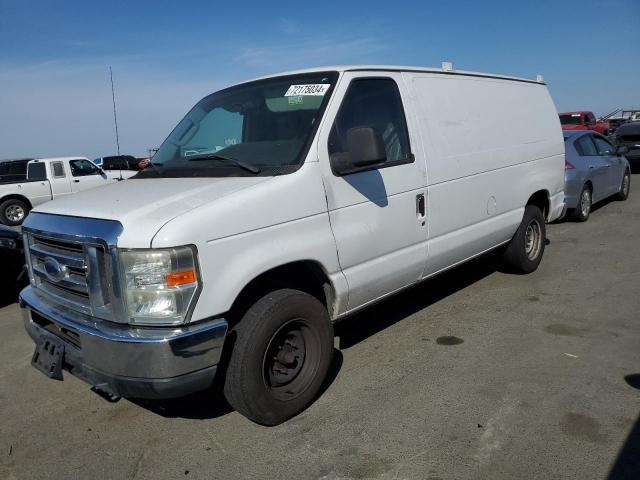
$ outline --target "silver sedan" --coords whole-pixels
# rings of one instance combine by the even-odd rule
[[[630,186],[630,167],[628,161],[623,155],[624,149],[617,150],[605,137],[592,131],[564,131],[565,147],[565,202],[567,210],[567,216],[579,221],[586,221],[590,214],[592,205],[613,195],[620,200],[626,200],[629,194]]]

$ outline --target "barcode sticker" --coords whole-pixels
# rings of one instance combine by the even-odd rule
[[[291,85],[285,94],[285,97],[298,96],[324,96],[330,86],[329,84],[309,84],[305,85]]]

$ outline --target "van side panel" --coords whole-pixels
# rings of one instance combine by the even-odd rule
[[[415,107],[427,159],[429,236],[429,261],[423,276],[427,276],[508,241],[519,225],[527,200],[535,191],[544,190],[557,204],[564,187],[564,143],[556,110],[545,86],[540,84],[485,78],[422,73],[404,73],[406,80],[411,86],[416,103]]]

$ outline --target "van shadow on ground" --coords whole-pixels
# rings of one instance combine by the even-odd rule
[[[640,415],[639,415],[620,452],[608,476],[609,480],[640,479]],[[636,389],[640,390],[640,374],[627,375],[625,379],[628,385]]]
[[[335,325],[335,334],[339,339],[339,348],[345,350],[357,344],[385,329],[457,292],[497,271],[499,264],[497,255],[488,255],[469,262],[437,277],[436,281],[428,281],[398,294],[340,322]],[[225,415],[233,410],[224,398],[219,377],[212,389],[177,399],[159,401],[153,400],[129,400],[134,403],[158,415],[171,418],[210,419]],[[339,349],[334,349],[333,361],[327,378],[320,393],[319,397],[329,388],[338,375],[343,362],[342,354]]]

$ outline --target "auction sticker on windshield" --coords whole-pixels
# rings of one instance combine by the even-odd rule
[[[328,84],[307,84],[305,85],[291,85],[285,94],[285,97],[296,96],[324,96],[327,91],[331,86]]]

